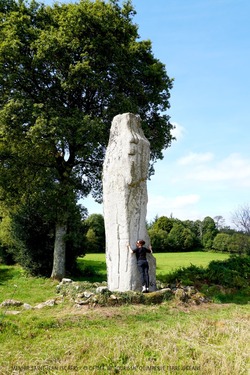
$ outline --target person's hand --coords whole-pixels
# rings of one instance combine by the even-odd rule
[[[127,249],[131,252],[129,253],[133,253],[133,251],[129,243],[127,245]]]

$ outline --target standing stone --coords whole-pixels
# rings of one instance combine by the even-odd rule
[[[128,251],[127,246],[128,242],[133,249],[137,240],[142,239],[146,241],[145,246],[149,247],[149,237],[146,230],[147,196],[147,181],[150,152],[150,145],[142,130],[139,116],[130,113],[114,116],[110,132],[110,137],[103,168],[103,198],[106,239],[106,256],[108,279],[108,290],[116,291],[141,290],[142,287],[136,262],[136,256]],[[147,254],[149,264],[150,290],[156,290],[156,264],[155,259],[152,254]]]

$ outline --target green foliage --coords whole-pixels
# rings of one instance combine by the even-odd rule
[[[228,235],[230,234],[222,233],[218,233],[214,239],[213,242],[213,249],[215,249],[217,251],[228,252],[229,246],[232,236]]]
[[[144,131],[151,144],[151,163],[163,157],[162,150],[170,146],[172,138],[169,117],[164,114],[169,107],[169,99],[173,81],[168,76],[164,65],[153,56],[151,42],[140,40],[137,25],[131,21],[135,13],[130,1],[125,2],[121,7],[117,1],[98,1],[82,0],[78,3],[45,5],[34,2],[20,1],[1,2],[0,13],[1,20],[0,39],[0,197],[10,207],[24,201],[34,194],[52,189],[57,205],[48,205],[47,210],[51,212],[51,217],[55,208],[57,214],[56,227],[67,227],[73,199],[87,196],[91,192],[96,199],[101,199],[101,176],[104,155],[108,140],[111,121],[116,114],[127,112],[140,114]],[[52,270],[53,277],[59,277],[62,270]]]
[[[184,268],[182,267],[170,273],[165,277],[164,281],[168,283],[179,283],[179,282],[184,285],[193,285],[198,286],[201,282],[201,281],[205,279],[205,270],[203,267],[199,266],[191,265],[191,266]]]
[[[163,216],[156,219],[149,227],[148,232],[153,249],[158,252],[176,252],[189,251],[193,250],[198,247],[199,241],[196,236],[194,229],[194,225],[189,224],[192,222],[183,222],[180,220],[173,218],[168,218]]]
[[[12,234],[16,239],[16,246],[12,249],[12,253],[16,262],[18,263],[27,271],[32,275],[39,275],[50,276],[50,272],[53,264],[53,250],[54,238],[53,221],[45,216],[44,212],[35,205],[24,205],[19,207],[16,213],[12,215]]]
[[[234,288],[234,287],[239,288],[249,286],[250,278],[250,256],[231,256],[228,260],[219,262],[213,261],[209,264],[208,271],[211,276],[209,277],[213,283],[218,283],[222,285]]]
[[[158,230],[162,230],[168,233],[170,232],[176,220],[176,219],[165,217],[167,216],[160,216],[162,217],[157,217],[155,221],[152,225],[151,228],[157,231]]]
[[[4,216],[1,216],[0,221],[0,263],[9,264],[14,264],[14,262],[13,257],[11,253],[11,249],[15,246],[15,241],[13,237],[12,235],[11,237],[11,221],[10,216],[8,216],[5,211]]]
[[[12,215],[12,235],[16,240],[15,246],[11,251],[15,260],[27,271],[32,275],[46,276],[50,277],[53,261],[54,236],[55,236],[54,230],[56,217],[51,216],[47,210],[47,202],[44,195],[42,200],[33,201],[19,206],[18,210]],[[81,215],[79,207],[73,205],[68,221],[68,233],[65,239],[66,243],[66,270],[69,274],[73,271],[76,265],[76,258],[80,255],[84,254],[84,229],[81,223]]]
[[[205,217],[203,221],[202,222],[201,230],[202,232],[202,244],[205,249],[211,249],[213,244],[213,240],[218,232],[216,225],[214,221],[211,217]]]
[[[198,220],[196,221],[187,220],[183,221],[173,218],[164,217],[156,217],[154,221],[148,226],[148,231],[154,251],[159,252],[175,252],[192,251],[202,249],[206,251],[212,250],[234,254],[250,254],[250,237],[247,233],[236,232],[235,230],[224,227],[217,229],[215,221],[210,217],[205,217],[203,221]],[[217,217],[217,221],[222,221],[223,217]]]
[[[105,234],[104,219],[103,215],[99,214],[92,214],[84,221],[84,225],[86,229],[86,241],[87,239],[86,245],[87,253],[101,253],[105,252]]]
[[[148,233],[150,238],[151,245],[154,250],[154,252],[165,252],[167,248],[168,244],[168,237],[167,232],[161,229],[156,230],[158,229],[150,228],[152,229],[148,229]]]
[[[12,2],[13,6],[5,7],[2,16],[2,26],[0,34],[0,89],[1,93],[0,106],[1,142],[0,153],[3,160],[1,174],[2,186],[14,194],[15,190],[14,179],[17,188],[21,188],[16,182],[26,188],[35,176],[36,184],[38,178],[47,174],[68,189],[75,189],[84,197],[92,190],[93,194],[99,194],[103,158],[108,139],[111,120],[117,113],[130,112],[138,113],[141,117],[145,134],[151,143],[151,161],[162,158],[162,150],[170,145],[172,137],[170,132],[172,128],[168,116],[160,114],[169,108],[169,92],[172,87],[172,81],[166,74],[165,66],[153,56],[150,41],[138,41],[139,37],[137,27],[132,21],[134,11],[129,1],[120,7],[117,2],[108,2],[83,0],[76,4],[58,4],[48,7],[34,3]],[[24,173],[20,176],[21,166]]]
[[[250,254],[250,236],[242,233],[235,233],[231,234],[223,233],[218,233],[214,239],[213,242],[213,248],[217,251],[228,252],[234,254]]]
[[[168,236],[168,244],[170,251],[178,251],[176,252],[185,251],[191,251],[194,247],[195,241],[195,237],[191,230],[187,228],[181,223],[174,223],[174,224]]]
[[[228,259],[223,261],[214,261],[210,262],[207,268],[199,267],[192,265],[190,267],[184,268],[177,270],[172,273],[167,275],[165,281],[171,283],[178,281],[186,285],[190,285],[201,286],[202,284],[211,285],[219,285],[228,288],[233,288],[237,289],[249,287],[250,279],[250,256],[233,256]]]
[[[231,237],[228,247],[228,251],[231,253],[246,254],[250,255],[250,236],[246,234],[240,233],[234,233]]]

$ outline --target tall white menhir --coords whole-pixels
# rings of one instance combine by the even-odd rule
[[[150,152],[150,144],[144,135],[140,122],[140,117],[130,113],[114,116],[110,132],[110,136],[103,168],[103,194],[104,214],[106,238],[106,256],[108,279],[108,290],[116,291],[141,290],[141,284],[135,255],[130,253],[127,248],[128,242],[134,249],[137,239],[144,239],[146,243],[145,246],[149,247],[149,239],[146,228],[147,200],[148,202],[147,189],[147,180]],[[150,290],[156,290],[156,264],[155,259],[152,254],[147,254],[149,264]]]

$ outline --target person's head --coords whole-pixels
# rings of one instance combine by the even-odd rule
[[[136,242],[136,246],[139,247],[143,247],[145,243],[145,241],[143,240],[139,240]]]

